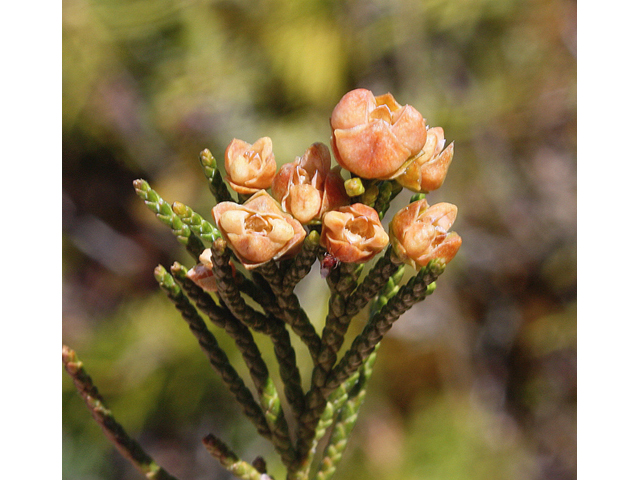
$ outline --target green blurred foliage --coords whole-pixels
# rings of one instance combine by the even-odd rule
[[[229,478],[204,451],[199,440],[210,431],[218,434],[247,460],[262,454],[273,469],[278,462],[269,445],[255,434],[208,365],[183,321],[158,289],[151,272],[157,263],[192,262],[173,238],[134,195],[131,180],[144,176],[167,201],[182,200],[206,217],[213,205],[196,156],[206,146],[221,161],[226,145],[235,137],[248,141],[270,135],[278,163],[290,162],[315,141],[330,142],[328,119],[335,104],[350,89],[363,86],[379,94],[391,91],[400,103],[411,103],[433,125],[443,126],[448,141],[455,141],[456,155],[444,187],[428,196],[429,202],[450,201],[460,207],[455,229],[463,238],[463,248],[440,281],[435,295],[406,314],[385,339],[364,407],[336,479],[572,479],[576,474],[576,6],[571,0],[297,0],[63,0],[63,340],[77,351],[120,422],[172,473],[183,479]],[[113,451],[63,374],[63,479],[137,479],[141,477]],[[325,308],[313,294],[323,287],[316,268],[297,290],[319,329]],[[225,349],[245,377],[231,342],[213,327]],[[295,343],[305,378],[311,365],[300,343]],[[272,371],[277,371],[267,340],[258,338]],[[409,201],[405,192],[394,203],[391,212]],[[348,333],[352,339],[365,318],[361,316]]]

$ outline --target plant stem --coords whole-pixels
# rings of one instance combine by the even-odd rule
[[[378,343],[371,354],[364,362],[358,373],[354,373],[346,382],[342,384],[330,395],[329,400],[338,391],[343,389],[343,385],[357,378],[357,385],[349,393],[348,399],[345,399],[344,406],[339,412],[329,442],[325,448],[324,455],[314,480],[330,480],[333,476],[339,463],[342,459],[343,454],[349,436],[356,422],[360,407],[366,394],[366,386],[372,373],[380,343]],[[390,248],[384,256],[379,260],[361,285],[366,284],[368,279],[379,279],[383,271],[389,273],[386,285],[382,288],[376,288],[380,292],[371,307],[370,318],[374,317],[393,295],[397,294],[399,290],[399,284],[403,277],[404,265],[398,265],[390,262]],[[396,268],[388,268],[391,264]],[[374,280],[380,285],[380,280]]]
[[[379,343],[372,353],[363,364],[357,377],[358,381],[357,385],[351,390],[348,397],[339,412],[330,438],[324,452],[315,480],[330,480],[333,476],[339,463],[342,459],[347,442],[357,420],[360,408],[364,400],[366,393],[366,386],[371,376],[377,355],[377,351],[380,345]]]
[[[101,427],[106,436],[123,456],[129,460],[145,477],[151,480],[175,480],[177,479],[168,473],[153,460],[142,448],[138,442],[130,437],[123,428],[115,419],[112,413],[105,404],[103,399],[89,376],[83,368],[83,364],[78,358],[75,352],[63,344],[62,353],[62,359],[65,369],[72,378],[78,392],[85,402],[95,420]]]
[[[184,223],[180,219],[173,211],[170,205],[161,198],[149,185],[145,180],[137,179],[133,183],[137,195],[144,201],[146,205],[156,216],[162,223],[170,227],[179,242],[185,245],[190,255],[197,259],[205,248],[201,240],[195,235],[193,235],[189,227]]]
[[[283,274],[279,269],[275,261],[271,261],[255,269],[268,283],[275,297],[279,309],[275,312],[276,316],[288,324],[307,346],[315,364],[320,350],[321,340],[303,308],[302,308],[296,295],[291,291],[286,291],[282,286],[283,278]]]
[[[444,271],[445,263],[439,260],[434,260],[420,270],[418,274],[410,279],[408,283],[401,287],[397,294],[393,295],[369,321],[360,335],[355,338],[350,348],[345,354],[342,359],[332,372],[324,388],[330,391],[337,387],[359,368],[392,325],[403,313],[435,290],[435,280]]]
[[[319,442],[333,424],[336,416],[349,397],[349,393],[357,382],[360,374],[356,373],[341,385],[330,395],[323,411],[316,426],[313,439],[308,449],[303,453],[301,464],[293,480],[307,480],[309,476],[309,472],[316,449]]]
[[[213,324],[225,330],[235,342],[247,365],[250,373],[258,390],[266,383],[269,376],[267,367],[248,327],[238,320],[224,306],[218,306],[210,295],[205,292],[186,276],[187,272],[185,267],[175,262],[171,268],[171,272],[176,282],[181,286],[183,290],[202,312],[206,314]]]
[[[250,419],[257,429],[259,434],[272,441],[271,430],[261,409],[237,372],[231,365],[226,354],[219,346],[214,336],[207,328],[204,322],[172,276],[161,266],[157,266],[154,272],[156,279],[169,298],[180,312],[197,340],[201,348],[205,353],[211,365],[215,369],[241,406],[246,416]]]
[[[386,213],[392,200],[402,191],[403,187],[394,180],[382,182],[379,186],[379,192],[374,205],[374,209],[378,211],[380,219],[382,219]]]
[[[296,418],[300,417],[300,413],[304,408],[304,395],[302,390],[300,374],[296,362],[295,351],[292,346],[289,334],[281,320],[272,316],[268,317],[248,306],[242,297],[238,287],[232,278],[232,270],[229,265],[230,251],[223,245],[224,241],[219,238],[212,248],[212,261],[214,265],[213,271],[216,281],[220,298],[234,315],[247,326],[258,332],[268,335],[274,344],[274,349],[280,368],[281,377],[284,384],[286,397]]]
[[[336,336],[332,339],[337,342],[332,347],[326,347],[323,353],[319,357],[321,362],[325,362],[325,371],[321,371],[319,367],[314,369],[311,388],[306,397],[307,408],[299,426],[298,443],[298,452],[302,455],[310,446],[319,418],[326,406],[327,398],[331,391],[326,389],[325,385],[335,361],[337,352],[342,343],[346,330],[350,321],[385,285],[398,270],[400,266],[392,261],[392,249],[388,248],[384,256],[379,259],[362,282],[347,299],[341,315],[330,321],[334,327],[334,331],[328,330],[323,331],[323,338],[330,339],[332,334]]]
[[[174,202],[172,205],[172,211],[190,228],[193,233],[197,235],[202,239],[212,244],[216,239],[221,237],[219,230],[188,206],[179,202]]]
[[[260,473],[257,469],[247,462],[240,460],[238,456],[225,444],[219,439],[212,434],[208,434],[203,440],[203,444],[209,453],[220,462],[220,464],[235,476],[243,480],[263,480],[269,477]]]
[[[280,375],[283,382],[285,396],[290,406],[295,420],[298,421],[305,407],[304,393],[301,384],[301,378],[299,370],[295,360],[295,351],[292,346],[289,333],[284,324],[277,322],[269,335],[274,345],[274,350],[280,369]]]
[[[319,235],[317,231],[311,230],[305,239],[303,243],[301,251],[295,256],[289,267],[285,271],[283,275],[282,284],[283,291],[287,293],[292,292],[296,285],[308,274],[316,260],[318,252],[320,248],[319,241]]]
[[[312,373],[312,385],[319,387],[324,385],[327,377],[337,358],[337,354],[343,343],[345,335],[353,315],[347,315],[346,306],[349,297],[356,287],[359,276],[363,268],[363,264],[343,263],[330,274],[327,279],[331,292],[328,312],[322,334],[321,345],[318,361]]]
[[[267,333],[270,327],[269,322],[266,316],[250,307],[245,301],[240,292],[240,288],[234,278],[233,270],[229,263],[231,254],[230,250],[226,246],[226,242],[221,238],[215,241],[212,247],[212,253],[211,260],[213,264],[213,273],[215,277],[219,296],[226,306],[233,314],[237,318],[246,325],[256,331],[262,333]],[[250,283],[248,281],[240,283]]]
[[[185,267],[175,262],[171,269],[172,274],[176,281],[187,295],[196,305],[217,326],[225,330],[235,342],[249,369],[250,374],[255,385],[266,419],[273,434],[274,445],[281,456],[285,465],[292,465],[296,459],[291,440],[287,423],[275,385],[270,376],[266,365],[248,327],[233,316],[226,308],[218,306],[209,294],[205,292],[186,276],[187,272]]]
[[[234,201],[225,183],[217,166],[216,160],[208,149],[204,149],[199,155],[199,159],[205,175],[209,183],[209,188],[217,203],[225,201]]]
[[[372,299],[379,294],[381,290],[387,283],[390,278],[397,272],[401,265],[393,261],[393,250],[389,247],[384,254],[369,271],[367,275],[348,299],[345,311],[345,315],[352,317],[358,314],[367,304]]]

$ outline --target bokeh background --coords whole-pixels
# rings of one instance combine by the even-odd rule
[[[431,126],[443,126],[448,141],[455,140],[456,155],[443,188],[428,195],[429,202],[448,201],[460,207],[455,229],[463,238],[463,248],[439,281],[437,293],[405,315],[385,338],[365,403],[336,479],[417,480],[576,479],[576,2],[571,0],[210,0],[62,0],[63,107],[62,128],[63,296],[62,339],[76,350],[118,419],[164,467],[183,480],[230,478],[203,449],[199,440],[209,431],[219,435],[247,460],[262,454],[282,479],[271,446],[256,435],[208,364],[182,320],[157,287],[152,272],[156,264],[192,263],[171,235],[133,193],[132,180],[145,177],[168,202],[180,200],[207,217],[212,203],[197,157],[205,146],[219,159],[234,136],[251,142],[270,135],[279,164],[291,161],[315,141],[330,141],[328,118],[344,92],[361,86],[416,106]],[[142,478],[106,441],[63,371],[63,479],[68,480],[131,480]],[[326,308],[319,300],[322,284],[316,269],[297,289],[302,302],[319,322]],[[310,362],[297,344],[304,379],[310,373]],[[222,333],[219,338],[234,362],[240,359]],[[390,210],[398,210],[409,198],[401,194]],[[364,321],[357,318],[348,334],[353,337]]]

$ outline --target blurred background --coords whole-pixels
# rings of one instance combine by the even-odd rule
[[[329,114],[344,92],[363,86],[378,95],[390,91],[400,103],[415,105],[431,126],[442,126],[457,150],[444,187],[428,195],[429,202],[448,201],[460,207],[454,229],[463,237],[463,247],[440,280],[435,294],[406,314],[384,339],[366,401],[335,479],[417,480],[576,479],[576,2],[571,0],[210,0],[63,0],[63,173],[63,296],[62,339],[75,349],[120,422],[170,472],[183,480],[231,478],[199,443],[204,434],[215,432],[247,461],[263,454],[275,478],[284,478],[270,445],[257,436],[210,367],[186,326],[155,283],[152,270],[157,264],[192,263],[172,235],[133,193],[132,180],[145,177],[167,202],[183,201],[208,219],[212,202],[197,156],[206,147],[221,161],[227,144],[235,137],[251,142],[270,135],[279,165],[291,161],[315,141],[330,142]],[[132,480],[142,478],[110,445],[90,415],[63,371],[63,480]],[[326,307],[316,293],[324,288],[316,267],[296,291],[320,330]],[[243,375],[232,341],[212,328]],[[299,342],[295,344],[305,381],[312,365]],[[364,317],[357,317],[348,333],[351,339],[363,325]],[[274,364],[268,342],[257,337],[270,365]],[[407,203],[409,194],[401,194],[390,209],[391,213]]]

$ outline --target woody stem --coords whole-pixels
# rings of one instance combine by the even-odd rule
[[[62,361],[67,372],[72,378],[78,392],[85,402],[95,420],[101,427],[106,436],[123,456],[129,460],[146,478],[153,480],[177,480],[156,463],[143,449],[139,443],[128,435],[122,426],[115,419],[110,409],[108,409],[102,397],[83,367],[83,363],[78,358],[75,352],[66,346],[62,348]]]

